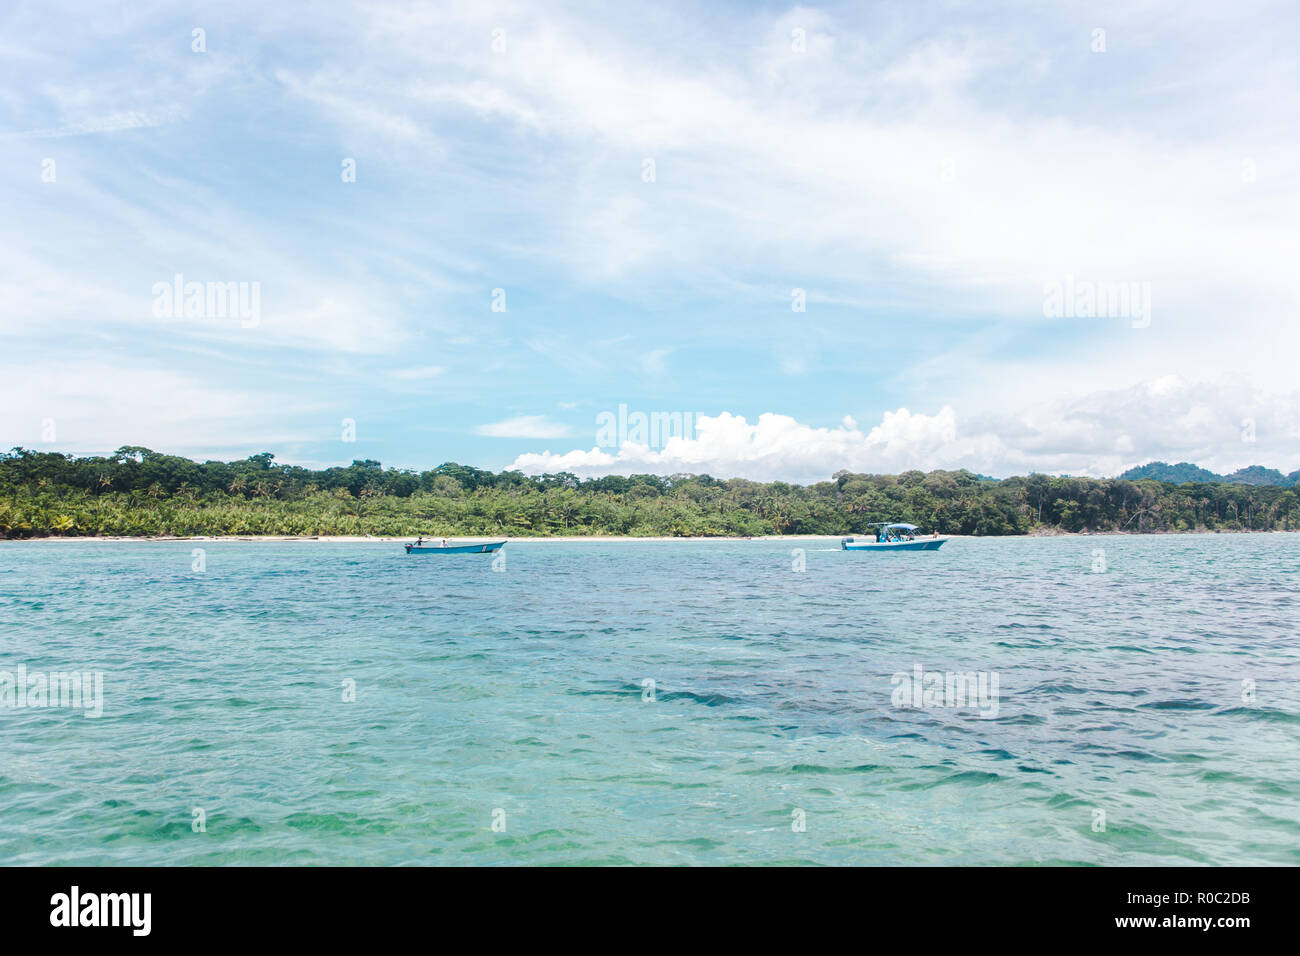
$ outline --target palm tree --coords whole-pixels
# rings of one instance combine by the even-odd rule
[[[1154,516],[1158,513],[1155,509],[1144,508],[1136,512],[1125,522],[1124,527],[1127,528],[1128,524],[1131,523],[1134,518],[1138,518],[1138,532],[1142,534],[1142,525],[1141,516],[1145,514],[1150,514]]]

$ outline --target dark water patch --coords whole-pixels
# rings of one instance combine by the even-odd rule
[[[666,703],[681,700],[710,707],[717,707],[732,704],[746,703],[742,699],[719,693],[701,693],[690,691],[666,691],[658,690],[655,698],[660,702]]]
[[[1168,755],[1168,759],[1177,763],[1202,763],[1207,762],[1210,758],[1202,754],[1185,752],[1179,753],[1172,753]]]
[[[1000,726],[1037,726],[1046,723],[1046,718],[1042,716],[1034,714],[1017,714],[1009,716],[1000,716],[996,719],[996,723]]]
[[[1145,824],[1126,820],[1121,814],[1107,814],[1105,830],[1094,831],[1090,822],[1082,823],[1075,828],[1076,832],[1091,840],[1105,843],[1116,850],[1146,854],[1173,860],[1203,864],[1212,862],[1211,858],[1183,840],[1168,836]]]
[[[977,787],[998,782],[1004,779],[1001,775],[991,772],[970,770],[952,774],[938,780],[904,784],[895,788],[903,791],[922,790],[931,790],[939,787],[950,786]]]
[[[1060,793],[1055,793],[1044,801],[1045,805],[1055,809],[1066,809],[1089,806],[1093,806],[1093,801],[1089,801],[1070,794]]]
[[[811,764],[795,764],[789,768],[789,773],[847,775],[869,773],[882,769],[878,764],[866,764],[850,767],[841,767]],[[775,768],[765,768],[764,772],[785,772]]]
[[[1242,718],[1270,723],[1291,724],[1300,723],[1300,713],[1262,707],[1236,707],[1222,711],[1224,716],[1240,719]]]
[[[1254,791],[1273,796],[1286,797],[1300,796],[1300,783],[1291,782],[1283,783],[1263,777],[1243,774],[1228,770],[1205,770],[1197,775],[1199,779],[1208,784],[1217,784],[1230,783],[1240,785]]]
[[[705,837],[696,837],[684,839],[675,839],[660,841],[654,845],[679,847],[691,849],[708,850],[720,849],[726,846],[725,842]]]
[[[1114,757],[1141,762],[1169,762],[1167,758],[1161,755],[1139,750],[1129,749],[1125,750],[1116,750],[1112,752]]]
[[[1293,857],[1300,859],[1300,820],[1276,816],[1265,811],[1256,806],[1245,807],[1246,813],[1258,820],[1259,824],[1270,829],[1289,833],[1296,839],[1291,849]]]
[[[1072,684],[1061,682],[1049,682],[1031,687],[1025,693],[1030,694],[1045,693],[1078,694],[1097,692],[1092,688],[1082,687]]]
[[[1150,702],[1137,705],[1139,708],[1172,711],[1183,711],[1214,710],[1218,705],[1205,701],[1185,699],[1175,699],[1162,701]]]
[[[341,834],[386,833],[391,832],[395,829],[393,825],[365,818],[353,812],[335,812],[321,813],[302,811],[286,816],[281,823],[294,830]]]

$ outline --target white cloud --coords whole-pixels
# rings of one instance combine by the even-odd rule
[[[154,127],[180,121],[185,118],[183,111],[176,108],[155,113],[128,111],[121,111],[102,116],[87,117],[69,125],[51,128],[29,130],[9,135],[18,137],[47,138],[116,132],[126,130]]]
[[[1164,378],[1136,388],[1096,393],[1014,414],[985,415],[963,420],[947,405],[931,416],[902,408],[884,413],[879,424],[864,433],[849,416],[836,428],[812,427],[785,415],[765,413],[754,423],[729,413],[697,418],[694,437],[671,437],[660,450],[628,442],[615,452],[598,449],[520,455],[511,466],[528,473],[572,472],[584,476],[642,473],[705,473],[720,477],[809,482],[827,479],[838,470],[873,473],[964,468],[1001,477],[1037,471],[1110,477],[1147,460],[1192,461],[1225,473],[1256,462],[1289,471],[1300,465],[1300,393],[1280,394],[1264,393],[1239,380],[1193,383]]]
[[[271,390],[262,391],[210,382],[181,371],[155,369],[133,362],[112,361],[103,357],[72,359],[51,364],[0,365],[0,430],[8,444],[79,454],[100,454],[128,444],[199,458],[247,455],[258,451],[281,448],[310,436],[312,427],[289,424],[296,420],[337,421],[334,416],[325,417],[320,404]],[[53,441],[47,441],[47,428],[53,428]],[[267,409],[276,409],[274,418],[268,418]]]
[[[1017,69],[1043,71],[1048,54],[1014,49],[1001,30],[958,31],[881,55],[853,25],[809,9],[741,27],[774,38],[748,54],[683,61],[612,22],[576,25],[561,12],[519,14],[507,55],[493,57],[451,45],[450,37],[489,29],[493,11],[427,11],[391,11],[363,42],[382,46],[391,55],[343,78],[336,72],[309,81],[359,105],[380,98],[419,126],[433,125],[428,103],[456,104],[550,136],[555,148],[578,148],[590,156],[577,196],[554,209],[563,231],[546,233],[550,252],[599,277],[697,263],[704,267],[779,249],[784,266],[839,279],[860,274],[863,255],[885,256],[915,272],[953,282],[985,302],[1025,288],[1036,298],[1042,283],[1069,270],[1106,279],[1119,267],[1142,279],[1201,282],[1267,279],[1275,292],[1294,295],[1284,240],[1293,219],[1271,203],[1296,212],[1296,196],[1262,180],[1253,185],[1273,199],[1264,206],[1242,191],[1237,162],[1219,143],[1176,141],[1111,117],[1008,114],[981,98],[981,83]],[[658,157],[658,182],[635,190],[641,156]],[[457,68],[458,78],[431,87],[425,77],[430,62]],[[791,54],[788,34],[793,23],[807,27],[811,43],[804,54]],[[1294,140],[1276,146],[1274,161],[1297,156]],[[849,88],[863,91],[862,106],[845,99]],[[952,182],[942,179],[947,161],[954,161]]]
[[[555,422],[540,415],[524,415],[493,423],[478,426],[475,430],[476,434],[488,437],[504,438],[544,439],[566,437],[572,434],[572,429],[564,424]]]
[[[726,35],[752,35],[751,46],[729,44],[707,56],[708,32],[683,56],[622,20],[509,6],[442,9],[402,8],[379,11],[342,61],[292,81],[337,119],[383,102],[394,137],[407,138],[472,118],[505,142],[542,145],[540,155],[521,148],[505,179],[529,182],[511,195],[534,225],[505,233],[510,252],[636,301],[676,286],[690,303],[729,294],[747,305],[775,294],[762,283],[796,276],[810,299],[877,308],[934,307],[945,317],[1006,320],[1043,330],[1042,285],[1070,274],[1086,281],[1150,281],[1155,299],[1153,329],[1121,343],[1131,365],[1141,368],[1184,367],[1218,347],[1228,311],[1239,334],[1284,336],[1286,347],[1252,359],[1252,374],[1278,389],[1289,379],[1290,364],[1277,356],[1300,346],[1300,326],[1278,322],[1300,306],[1290,249],[1300,196],[1278,172],[1300,163],[1300,143],[1277,122],[1290,95],[1282,72],[1259,80],[1275,97],[1252,97],[1253,110],[1231,110],[1232,136],[1196,135],[1185,116],[1239,103],[1240,90],[1223,63],[1250,62],[1255,41],[1237,35],[1206,76],[1188,76],[1187,65],[1144,64],[1167,94],[1194,92],[1197,103],[1177,113],[1146,111],[1109,89],[1100,111],[1041,94],[1042,81],[1119,83],[1120,53],[1092,56],[1081,28],[1077,57],[1060,46],[1062,31],[1079,28],[1068,14],[1035,22],[1042,44],[1018,44],[979,16],[941,19],[918,40],[914,18],[797,8],[740,18]],[[1113,35],[1149,39],[1156,30],[1196,42],[1222,18],[1207,6],[1191,8],[1177,25],[1144,10],[1112,12]],[[1053,365],[1112,363],[1116,345],[1095,322],[1093,329],[1058,328],[1072,354],[1049,358],[1040,396],[1065,394]],[[775,364],[787,376],[816,373],[819,349],[807,344],[783,349]],[[955,386],[980,388],[980,370],[967,361],[948,377]],[[660,28],[667,34],[695,23],[695,14],[668,8]],[[483,39],[507,22],[507,52],[493,56]],[[564,347],[563,363],[576,374],[594,370]],[[806,52],[791,52],[791,28],[807,31]],[[640,181],[645,157],[656,159],[656,182]],[[1241,163],[1249,155],[1261,174],[1243,183]],[[809,313],[799,331],[820,321]],[[540,337],[529,345],[550,355]]]
[[[442,148],[428,128],[404,115],[375,105],[386,101],[387,97],[374,95],[375,90],[360,92],[355,89],[351,78],[321,73],[304,80],[287,70],[278,70],[274,76],[292,94],[314,103],[327,115],[346,128],[367,130],[392,143],[409,144],[419,148],[423,158],[442,153]]]
[[[822,480],[838,469],[902,471],[917,466],[933,453],[950,445],[955,439],[956,421],[953,409],[944,407],[934,416],[910,413],[906,408],[886,414],[881,423],[866,434],[855,427],[819,428],[805,425],[786,415],[763,413],[754,424],[729,412],[696,418],[693,437],[670,437],[660,451],[629,442],[613,454],[596,448],[561,453],[521,454],[511,467],[530,473],[569,471],[583,476],[647,472],[665,474],[689,472],[764,480],[782,479],[804,481]]]
[[[378,354],[389,352],[406,339],[407,334],[364,298],[347,292],[340,294],[328,293],[318,298],[306,289],[299,295],[290,295],[286,301],[310,303],[303,307],[282,309],[267,308],[264,296],[262,322],[255,331],[263,333],[267,341],[259,342],[256,336],[250,336],[250,343],[323,349],[342,352]]]
[[[854,379],[823,372],[900,323],[928,356],[915,364],[908,349],[870,384],[873,407],[897,408],[874,429],[810,427],[782,415],[728,422],[662,462],[628,450],[587,464],[749,470],[825,477],[845,460],[892,471],[909,460],[1002,473],[1034,467],[1102,474],[1150,457],[1288,465],[1295,355],[1300,352],[1294,233],[1299,214],[1295,65],[1271,49],[1295,14],[1257,4],[1188,4],[1173,18],[1148,5],[1118,5],[1106,14],[1113,52],[1089,55],[1084,15],[1014,3],[949,10],[664,7],[654,14],[507,3],[334,7],[306,19],[235,0],[207,55],[189,53],[186,32],[149,7],[99,12],[56,4],[5,12],[11,69],[0,66],[0,98],[9,120],[15,174],[0,182],[0,327],[28,341],[93,340],[127,351],[140,366],[134,383],[82,370],[105,408],[118,408],[112,390],[153,382],[166,397],[175,350],[213,347],[317,373],[316,399],[333,398],[332,356],[387,355],[380,368],[419,360],[421,339],[478,348],[454,367],[527,372],[525,386],[597,400],[614,376],[699,380],[700,356],[743,339],[759,358],[728,351],[728,372],[749,361],[750,382],[707,393],[712,408],[752,404],[800,375],[801,407],[861,411]],[[257,329],[156,321],[148,315],[150,285],[176,271],[201,280],[261,282],[263,318]],[[1065,278],[1152,283],[1152,327],[1043,320],[1043,283]],[[479,435],[554,439],[572,432],[537,415],[482,426]],[[509,285],[511,313],[492,316],[455,296]],[[1192,385],[1169,375],[1210,368],[1249,374],[1252,385]],[[486,420],[552,397],[512,395],[480,413]],[[286,406],[267,403],[248,433],[268,434]],[[1238,434],[1244,417],[1257,416],[1258,444],[1246,447]],[[358,157],[360,181],[340,183],[338,161]],[[45,155],[58,157],[58,183],[37,179]],[[809,312],[792,315],[788,293],[806,287]],[[505,26],[508,50],[492,53],[491,30]],[[209,363],[191,364],[186,380],[219,374]],[[806,51],[791,52],[792,28],[806,30]],[[39,379],[30,385],[53,402],[60,389]],[[656,160],[655,182],[642,181],[643,159]],[[275,350],[314,350],[310,364]],[[161,417],[133,404],[118,414]],[[431,377],[409,368],[395,380]]]

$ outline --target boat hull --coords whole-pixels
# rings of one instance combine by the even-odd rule
[[[882,543],[878,542],[848,543],[842,543],[842,549],[848,551],[914,551],[937,550],[947,539],[932,539]]]
[[[481,544],[446,546],[448,547],[405,545],[406,554],[456,554],[479,553],[491,553],[500,549],[506,542],[500,541]]]

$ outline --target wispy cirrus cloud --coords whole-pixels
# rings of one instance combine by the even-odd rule
[[[485,437],[500,438],[549,439],[567,437],[574,433],[571,427],[551,420],[542,415],[523,415],[488,424],[477,426],[475,433]]]
[[[182,121],[187,117],[181,108],[173,108],[168,110],[148,112],[124,111],[102,116],[88,117],[66,126],[21,131],[2,135],[20,138],[43,139],[115,132],[155,127]]]

